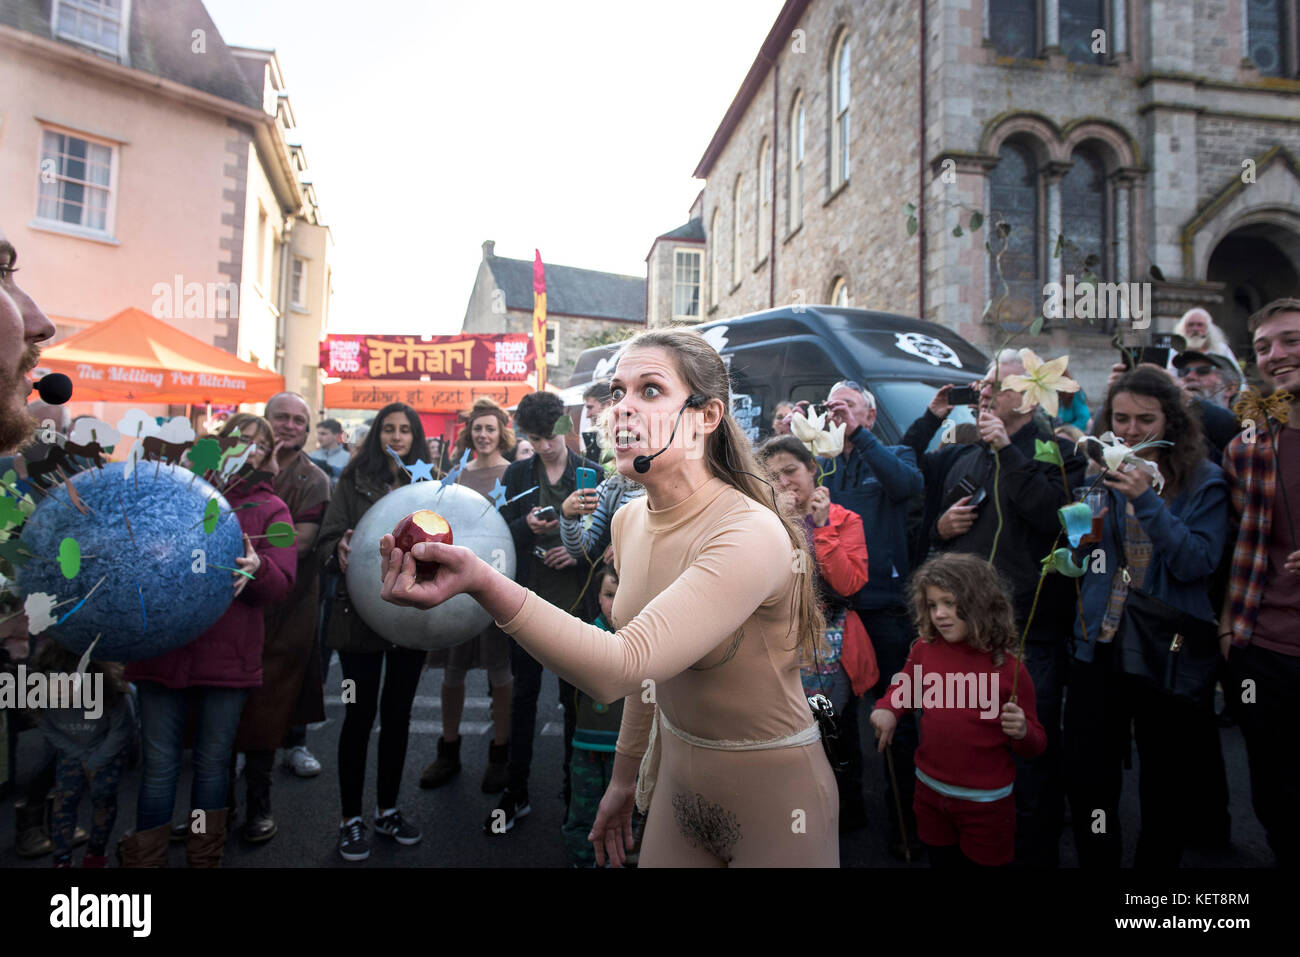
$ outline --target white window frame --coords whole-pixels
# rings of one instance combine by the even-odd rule
[[[806,144],[805,136],[806,124],[804,98],[801,90],[796,95],[790,118],[790,162],[789,166],[790,188],[787,222],[788,232],[792,233],[802,225],[803,197],[803,179]]]
[[[851,41],[849,33],[846,29],[841,34],[836,45],[830,71],[831,93],[831,191],[835,191],[850,180],[851,108],[852,89],[851,82]],[[840,86],[841,65],[847,58],[848,87],[846,101],[842,103]]]
[[[291,305],[297,308],[303,309],[307,308],[307,299],[306,295],[307,287],[308,265],[305,257],[293,256],[291,267]]]
[[[758,219],[756,233],[756,264],[760,264],[768,258],[771,238],[772,168],[772,154],[771,141],[764,136],[759,146],[758,171],[758,182],[756,186],[756,210]]]
[[[672,315],[674,320],[689,321],[697,321],[701,318],[700,312],[703,272],[703,251],[697,247],[674,247],[673,252]],[[697,290],[696,299],[697,312],[693,315],[677,312],[677,291],[679,287],[688,287],[692,284],[680,282],[678,276],[678,256],[694,256],[696,260],[697,279],[695,285]]]
[[[732,242],[732,287],[738,286],[742,279],[742,224],[743,174],[738,174],[734,184],[732,197],[733,219]]]
[[[551,341],[547,343],[546,362],[549,369],[559,365],[560,345],[560,322],[548,316],[546,320],[546,335]]]
[[[36,213],[31,222],[38,227],[96,239],[113,239],[115,235],[116,206],[120,153],[120,143],[70,128],[41,122],[37,148],[38,152],[36,192],[34,205]],[[57,218],[50,219],[40,215],[41,179],[45,157],[44,140],[46,133],[75,137],[88,143],[107,147],[110,152],[110,169],[105,224],[103,230],[79,224],[71,224]],[[104,189],[104,187],[84,181],[87,189]]]
[[[708,267],[709,305],[711,309],[716,308],[719,302],[718,279],[719,270],[718,263],[718,244],[720,240],[719,232],[720,211],[715,209],[711,218],[710,230],[707,238],[709,254],[708,261]]]
[[[129,65],[129,41],[132,0],[121,0],[117,48],[111,48],[87,41],[75,36],[65,34],[60,31],[61,13],[62,8],[82,9],[82,4],[94,0],[51,0],[51,10],[50,25],[52,36],[56,40],[73,43],[98,53],[114,56],[122,65]],[[83,11],[97,16],[103,15],[94,11]]]
[[[257,259],[256,282],[259,291],[265,299],[265,291],[267,287],[266,269],[267,253],[267,235],[270,228],[269,214],[259,200],[258,204],[257,229]]]

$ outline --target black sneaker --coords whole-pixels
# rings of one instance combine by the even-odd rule
[[[422,838],[422,833],[418,827],[402,818],[400,811],[394,810],[382,817],[376,816],[374,826],[376,833],[389,836],[400,844],[409,846],[419,843]]]
[[[370,855],[370,844],[366,826],[361,818],[354,818],[339,827],[339,839],[338,850],[341,857],[348,861],[365,861]]]
[[[483,829],[486,834],[503,834],[512,829],[517,819],[528,815],[531,811],[526,790],[516,795],[508,786],[502,793],[497,806],[484,822]]]

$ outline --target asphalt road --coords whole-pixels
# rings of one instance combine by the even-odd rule
[[[424,831],[421,843],[406,848],[372,833],[373,852],[367,863],[342,862],[336,851],[339,808],[336,768],[337,743],[344,707],[337,699],[340,675],[336,661],[329,675],[326,722],[309,730],[308,745],[325,768],[317,778],[301,779],[279,768],[273,778],[272,805],[280,831],[268,844],[248,845],[236,835],[228,842],[224,864],[233,867],[566,867],[567,860],[560,830],[564,808],[561,798],[562,722],[556,679],[547,672],[543,681],[530,789],[532,812],[505,836],[484,835],[481,825],[497,801],[479,790],[491,736],[485,671],[470,672],[462,728],[462,771],[448,786],[427,792],[416,785],[422,769],[434,759],[440,726],[440,670],[423,674],[412,713],[411,735],[399,806]],[[1222,731],[1231,798],[1233,848],[1220,854],[1190,848],[1184,856],[1184,867],[1263,867],[1273,860],[1251,808],[1246,757],[1240,731],[1234,727]],[[888,852],[883,762],[870,759],[865,773],[869,825],[841,839],[843,867],[903,867]],[[24,861],[14,853],[13,797],[0,804],[0,867],[49,867],[50,857]],[[1137,829],[1137,761],[1125,775],[1122,816],[1126,865],[1131,864]],[[118,837],[132,826],[139,769],[123,774],[119,813],[110,844],[110,858]],[[37,731],[19,735],[19,781],[26,783],[39,749]],[[371,739],[365,802],[366,818],[373,816],[377,728]],[[188,806],[189,770],[187,761],[178,792],[177,821]],[[1062,838],[1062,866],[1076,864],[1069,828]],[[184,866],[183,846],[172,844],[170,866]],[[82,826],[90,823],[87,800],[82,807]],[[862,714],[863,740],[871,740]],[[239,790],[242,820],[244,795],[241,780]]]

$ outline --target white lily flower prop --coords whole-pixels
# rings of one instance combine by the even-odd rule
[[[845,424],[832,424],[826,421],[826,415],[814,413],[810,416],[806,416],[801,412],[796,412],[792,415],[790,424],[792,434],[809,449],[812,454],[833,458],[839,455],[843,448],[845,429]]]
[[[1145,470],[1151,475],[1153,486],[1158,493],[1163,489],[1164,481],[1156,462],[1141,457],[1138,453],[1148,448],[1160,446],[1170,446],[1174,443],[1164,440],[1146,440],[1130,448],[1110,430],[1099,437],[1084,435],[1076,445],[1081,446],[1091,441],[1102,446],[1102,456],[1107,468],[1112,471],[1118,471],[1126,464]]]
[[[1055,417],[1059,409],[1057,391],[1074,393],[1080,389],[1079,384],[1064,374],[1069,360],[1068,354],[1044,363],[1031,349],[1023,348],[1018,351],[1025,369],[1025,375],[1010,375],[1003,380],[1002,387],[1022,392],[1025,398],[1017,412],[1022,413],[1030,412],[1034,404],[1040,405],[1049,416]]]

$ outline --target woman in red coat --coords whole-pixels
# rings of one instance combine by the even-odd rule
[[[759,449],[759,457],[773,475],[782,507],[803,520],[817,564],[818,590],[826,614],[826,638],[814,661],[806,663],[800,673],[806,695],[822,694],[830,700],[838,717],[845,747],[851,757],[848,770],[837,778],[840,790],[840,826],[842,832],[866,824],[861,777],[862,764],[856,718],[856,700],[877,682],[878,672],[874,651],[861,619],[847,603],[868,581],[868,555],[861,518],[855,513],[831,502],[827,490],[816,485],[818,469],[810,450],[792,434],[771,438]]]
[[[222,428],[222,437],[236,432],[256,446],[245,465],[226,484],[224,494],[244,531],[246,552],[235,563],[254,578],[234,574],[235,600],[213,627],[191,642],[157,657],[128,664],[125,677],[137,685],[142,729],[142,765],[135,832],[123,840],[120,849],[124,866],[165,866],[188,713],[197,713],[191,797],[192,814],[186,849],[190,866],[219,867],[226,836],[228,776],[234,738],[248,690],[262,684],[263,608],[287,598],[296,575],[296,548],[272,546],[263,535],[273,522],[293,523],[290,512],[265,475],[251,477],[272,449],[272,434],[267,421],[254,415],[237,414]]]

